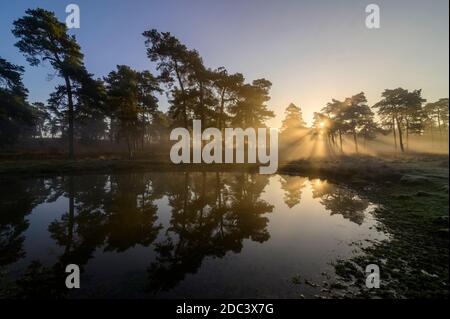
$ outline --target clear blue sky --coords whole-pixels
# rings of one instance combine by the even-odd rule
[[[335,0],[270,0],[241,0],[115,1],[61,1],[3,1],[0,5],[0,56],[12,62],[26,67],[24,81],[30,92],[30,101],[45,101],[57,83],[57,79],[47,80],[52,71],[51,67],[30,67],[14,46],[15,40],[11,33],[12,22],[24,14],[27,8],[41,7],[53,11],[63,22],[66,16],[65,6],[70,3],[79,4],[81,12],[81,28],[70,32],[76,35],[84,53],[87,69],[98,77],[103,77],[118,64],[127,64],[139,70],[149,69],[154,72],[154,67],[146,57],[142,32],[152,28],[171,32],[189,47],[197,49],[203,57],[206,65],[213,68],[224,66],[231,72],[242,72],[248,81],[264,76],[273,82],[272,100],[268,103],[278,116],[268,124],[279,126],[285,108],[291,101],[302,107],[306,120],[311,122],[313,112],[319,110],[332,98],[340,99],[362,91],[366,92],[370,105],[378,100],[383,89],[401,86],[408,89],[422,88],[424,97],[431,101],[448,96],[449,76],[449,15],[448,0],[391,0],[387,1]],[[365,25],[365,6],[370,3],[379,4],[381,11],[381,29],[367,29]],[[162,109],[167,104],[162,101]]]

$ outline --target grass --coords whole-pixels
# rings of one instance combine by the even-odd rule
[[[448,266],[449,259],[448,252],[449,245],[448,230],[448,193],[441,187],[439,182],[433,182],[420,185],[405,185],[397,184],[387,187],[381,187],[363,195],[383,206],[375,211],[376,218],[383,224],[383,229],[391,235],[391,240],[375,244],[365,250],[365,255],[358,256],[350,260],[337,262],[336,272],[342,280],[349,282],[355,282],[360,297],[406,298],[448,298],[449,271]],[[381,289],[368,290],[365,286],[365,267],[372,262],[380,267],[381,281]],[[430,195],[424,196],[417,195],[425,190]]]
[[[186,170],[199,171],[213,171],[217,170],[228,171],[238,171],[243,170],[256,171],[258,167],[254,164],[211,164],[207,165],[191,164],[182,164],[178,165],[166,162],[157,162],[150,160],[139,159],[137,160],[111,159],[84,159],[72,160],[50,159],[44,160],[30,160],[8,161],[0,161],[0,175],[26,175],[31,176],[80,173],[78,174],[95,173],[130,172],[135,171],[173,171],[178,170],[182,171]]]
[[[349,185],[363,196],[376,203],[380,204],[380,208],[376,210],[375,216],[381,223],[383,230],[389,233],[391,237],[390,241],[379,242],[365,249],[365,254],[357,256],[349,260],[338,261],[335,265],[337,277],[332,286],[334,288],[328,297],[353,298],[449,298],[449,251],[448,156],[424,156],[384,159],[343,159],[336,161],[309,163],[310,167],[306,167],[300,163],[291,163],[282,168],[291,173],[307,171],[322,177],[333,178],[335,182]],[[365,283],[366,276],[365,271],[366,266],[373,263],[380,267],[381,285],[379,289],[367,289]]]

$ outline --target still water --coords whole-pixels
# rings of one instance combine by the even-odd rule
[[[166,298],[287,298],[310,297],[323,294],[320,286],[325,282],[335,281],[333,262],[362,253],[361,249],[378,241],[387,239],[389,235],[379,230],[378,223],[372,214],[376,206],[353,190],[324,180],[296,176],[206,172],[162,172],[105,175],[60,176],[51,178],[1,178],[0,184],[0,297],[25,297],[140,298],[145,297]],[[68,291],[65,285],[65,266],[71,263],[79,265],[81,270],[81,288]]]

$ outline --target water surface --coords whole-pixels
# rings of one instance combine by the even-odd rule
[[[376,206],[350,188],[323,180],[297,176],[207,172],[165,172],[161,173],[132,173],[108,175],[61,176],[50,178],[2,178],[0,198],[0,292],[0,296],[101,297],[140,298],[144,297],[167,298],[242,298],[297,298],[302,295],[310,297],[324,293],[320,286],[335,279],[333,262],[362,253],[361,248],[388,237],[377,229],[378,224],[372,214]],[[69,292],[65,287],[65,266],[71,262],[81,267],[81,288]]]

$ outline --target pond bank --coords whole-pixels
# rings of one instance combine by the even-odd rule
[[[402,176],[411,174],[413,170],[423,168],[437,168],[448,167],[448,156],[438,155],[422,156],[375,157],[367,156],[344,156],[329,158],[316,158],[287,162],[280,162],[278,172],[286,174],[297,174],[321,176],[328,178],[343,178],[379,181],[399,181]],[[149,159],[136,159],[87,158],[74,160],[62,159],[43,159],[29,160],[25,159],[9,160],[0,160],[0,174],[14,175],[19,174],[28,174],[32,175],[100,172],[133,171],[186,170],[198,171],[233,170],[248,170],[255,171],[261,164],[175,164],[165,161],[157,161]]]
[[[67,174],[103,173],[122,172],[147,171],[181,171],[185,170],[196,171],[214,171],[218,170],[225,171],[231,171],[235,170],[239,171],[246,170],[256,172],[259,166],[252,164],[215,164],[203,165],[195,164],[177,165],[166,162],[157,162],[149,160],[135,160],[113,159],[87,159],[69,160],[53,159],[51,160],[29,160],[7,161],[0,161],[0,175],[28,175],[33,176]]]
[[[346,261],[338,261],[335,266],[338,277],[328,298],[449,298],[449,225],[448,184],[449,178],[448,157],[444,156],[415,157],[385,160],[370,159],[364,162],[350,158],[347,162],[310,163],[310,172],[316,172],[349,185],[370,200],[380,204],[380,208],[376,210],[375,215],[382,225],[382,229],[391,234],[392,240],[375,244],[365,249],[365,254]],[[366,278],[365,267],[372,263],[380,266],[381,289],[367,289],[365,283]],[[288,172],[304,174],[307,166],[301,163],[288,165]],[[323,287],[323,291],[327,291],[331,287]]]

